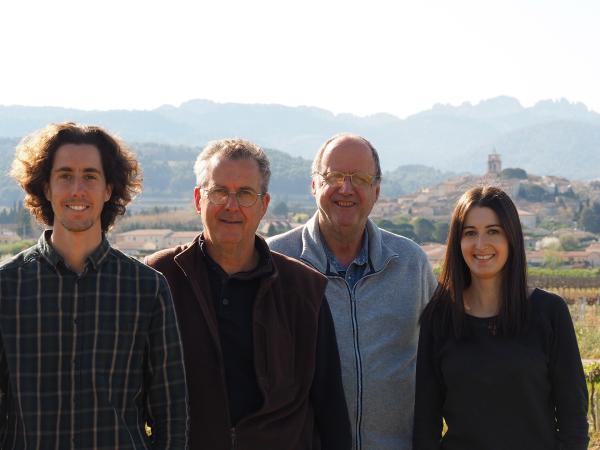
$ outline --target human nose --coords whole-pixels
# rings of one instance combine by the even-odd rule
[[[228,195],[227,200],[225,205],[226,209],[239,209],[239,203],[237,197],[237,192],[229,192]]]
[[[351,177],[350,175],[346,175],[343,180],[339,188],[339,192],[342,193],[352,193],[354,189],[354,187],[352,184]]]
[[[477,248],[483,248],[487,246],[488,244],[488,237],[485,233],[482,233],[478,234],[476,242],[477,246]]]
[[[81,194],[85,189],[85,180],[79,177],[75,177],[74,176],[73,181],[71,184],[71,192],[73,196],[80,196]]]

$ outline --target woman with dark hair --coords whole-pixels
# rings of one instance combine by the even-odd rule
[[[446,255],[437,290],[422,316],[417,365],[413,450],[585,450],[588,442],[587,406],[588,394],[575,334],[567,306],[559,296],[538,289],[528,290],[526,261],[521,226],[515,205],[504,191],[495,187],[476,187],[468,191],[459,199],[451,219]],[[442,435],[443,419],[448,430]]]

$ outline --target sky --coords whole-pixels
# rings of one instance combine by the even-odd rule
[[[503,94],[517,98],[526,107],[540,100],[567,98],[600,113],[600,2],[593,0],[369,0],[293,0],[160,0],[21,0],[0,2],[0,105],[60,106],[87,109],[153,109],[164,104],[177,105],[191,99],[202,98],[218,102],[261,103],[316,106],[337,113],[351,113],[363,116],[383,112],[403,117],[431,108],[436,103],[458,105],[466,101],[474,103]]]

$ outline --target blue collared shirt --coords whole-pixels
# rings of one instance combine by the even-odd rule
[[[358,254],[350,264],[346,268],[337,260],[321,235],[321,239],[327,259],[327,275],[337,275],[345,279],[350,289],[353,289],[357,282],[364,276],[370,272],[367,269],[369,265],[368,246],[368,233],[365,231],[363,235],[362,243]]]

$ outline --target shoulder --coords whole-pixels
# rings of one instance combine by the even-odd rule
[[[553,316],[565,314],[569,314],[566,301],[558,295],[538,288],[535,288],[530,297],[532,305],[534,311],[536,311],[540,314],[547,316]]]
[[[410,262],[417,271],[428,264],[426,255],[419,245],[410,239],[390,232],[380,228],[373,224],[369,227],[374,236],[380,240],[381,244],[381,250],[383,255],[393,255],[398,257],[401,261]]]
[[[266,241],[271,250],[286,254],[291,254],[296,255],[301,253],[302,245],[302,236],[304,225],[302,225],[286,232],[269,238]]]
[[[41,254],[37,245],[37,244],[26,249],[14,256],[1,263],[0,264],[0,274],[6,275],[10,273],[26,266],[32,263],[38,262],[41,257]]]
[[[281,275],[288,277],[292,276],[301,280],[312,280],[319,283],[326,283],[327,279],[325,276],[313,268],[293,258],[272,250],[271,255],[274,264]]]
[[[110,251],[112,257],[120,261],[122,271],[131,275],[135,274],[141,280],[152,280],[155,287],[157,283],[161,283],[164,279],[161,273],[144,263],[130,256],[125,254],[119,250],[112,247]]]
[[[417,255],[424,255],[423,251],[419,245],[410,239],[403,236],[398,235],[378,227],[378,229],[381,234],[382,243],[389,248],[393,249],[399,252]]]
[[[161,272],[164,272],[164,270],[174,266],[175,262],[174,263],[175,257],[191,246],[191,244],[186,244],[161,250],[149,255],[144,259],[144,263],[153,268]]]
[[[327,279],[323,274],[299,261],[279,253],[271,251],[271,256],[273,264],[276,269],[275,282],[272,287],[275,295],[287,300],[286,304],[293,308],[308,307],[308,311],[317,312],[320,308],[325,295],[325,291],[327,286]]]

